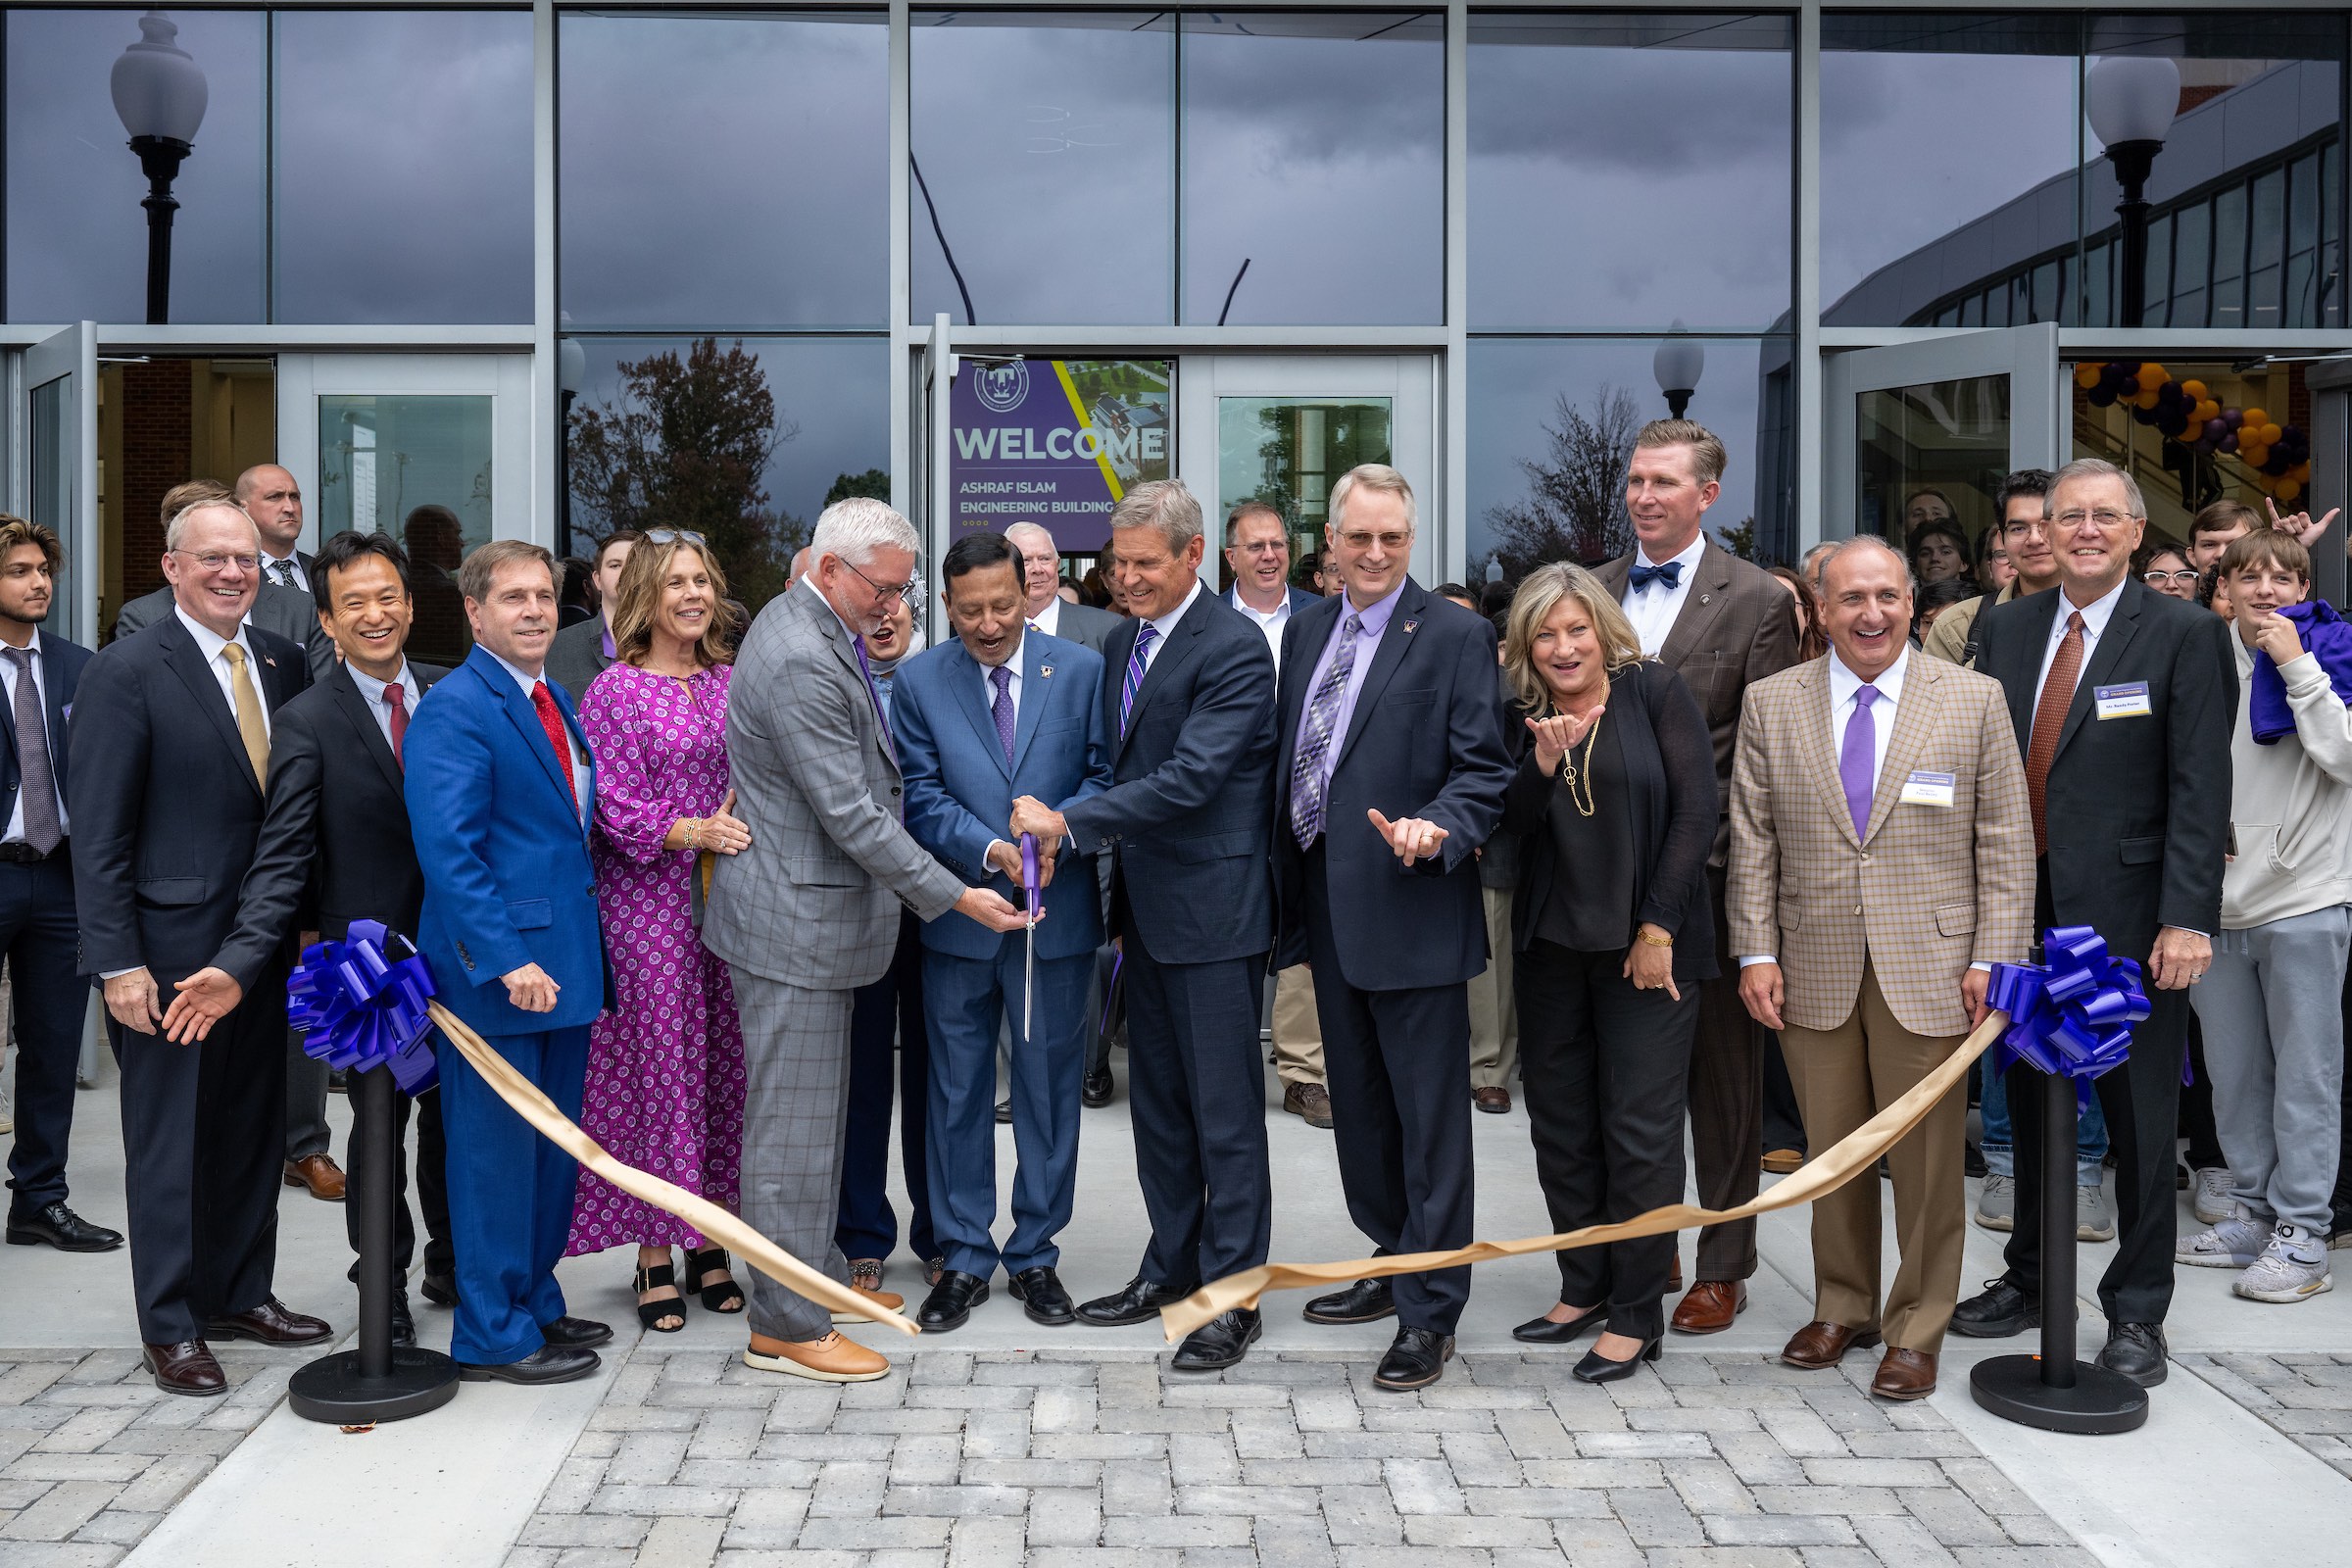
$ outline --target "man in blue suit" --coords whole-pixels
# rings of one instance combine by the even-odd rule
[[[1092,856],[1054,865],[1058,841],[1040,841],[1041,878],[1057,870],[1074,896],[1054,901],[1054,916],[1026,933],[996,933],[962,917],[941,916],[922,927],[924,1007],[930,1041],[928,1164],[931,1210],[947,1265],[918,1313],[927,1332],[958,1328],[987,1294],[1000,1262],[1031,1320],[1055,1327],[1074,1321],[1074,1308],[1056,1274],[1055,1236],[1072,1214],[1089,986],[1102,931]],[[943,561],[944,598],[956,638],[908,662],[899,673],[892,705],[911,836],[965,883],[1019,898],[1022,858],[1006,828],[1016,795],[1073,806],[1110,783],[1101,702],[1102,660],[1081,645],[1024,628],[1023,556],[1002,535],[980,532],[957,541]],[[996,1210],[993,1108],[999,1024],[1010,1025],[1012,1124],[1018,1158],[1012,1200],[1014,1230],[1001,1250],[991,1236]]]
[[[1267,860],[1274,745],[1274,666],[1263,636],[1198,579],[1204,549],[1200,506],[1180,480],[1135,485],[1112,511],[1116,570],[1132,615],[1106,642],[1102,720],[1111,750],[1112,787],[1059,811],[1027,795],[1015,800],[1011,829],[1112,857],[1111,920],[1124,948],[1136,1160],[1152,1233],[1137,1277],[1119,1292],[1082,1304],[1078,1316],[1101,1326],[1140,1322],[1203,1283],[1265,1261],[1271,1207],[1258,1014],[1274,916]],[[1172,1359],[1178,1369],[1211,1370],[1236,1364],[1261,1331],[1258,1312],[1235,1309],[1189,1335]]]
[[[404,742],[405,794],[425,892],[416,939],[446,1004],[575,1121],[581,1110],[590,1024],[606,1004],[606,973],[587,838],[596,783],[592,757],[567,694],[542,677],[558,619],[554,559],[538,545],[498,539],[468,555],[457,577],[476,643],[464,664],[438,681],[416,710]],[[467,1380],[553,1384],[590,1375],[600,1362],[590,1347],[612,1339],[610,1326],[568,1316],[552,1273],[565,1243],[578,1166],[514,1113],[446,1040],[438,1052],[459,1297],[451,1352]]]

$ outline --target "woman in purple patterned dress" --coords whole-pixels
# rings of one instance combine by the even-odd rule
[[[732,1210],[738,1202],[746,1077],[742,1038],[727,967],[705,950],[694,927],[694,885],[703,853],[735,855],[750,842],[747,827],[732,815],[723,735],[734,628],[723,577],[697,535],[656,529],[632,551],[615,589],[614,661],[589,687],[578,711],[598,762],[593,853],[603,932],[613,975],[615,1005],[593,1025],[581,1126],[618,1159]],[[740,1312],[744,1295],[729,1273],[728,1256],[686,1223],[581,1170],[566,1256],[634,1244],[639,1317],[648,1329],[674,1333],[686,1320],[670,1249],[684,1246],[686,1284],[710,1311]]]

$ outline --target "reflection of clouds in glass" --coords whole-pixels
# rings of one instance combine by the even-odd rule
[[[276,15],[276,318],[289,321],[519,322],[531,318],[531,24],[528,15],[507,12],[284,12]]]
[[[1595,339],[1579,341],[1473,340],[1470,345],[1467,424],[1467,560],[1475,568],[1494,547],[1488,512],[1526,499],[1529,487],[1519,460],[1542,460],[1550,449],[1544,427],[1557,423],[1556,399],[1563,394],[1591,416],[1604,387],[1619,388],[1633,398],[1639,419],[1664,418],[1668,413],[1651,371],[1656,339]],[[1722,439],[1730,456],[1722,496],[1706,514],[1706,527],[1717,534],[1763,511],[1759,496],[1759,345],[1753,340],[1707,340],[1705,373],[1687,413]]]
[[[136,11],[14,11],[6,13],[7,318],[15,321],[144,320],[147,185],[112,104],[109,79],[114,61],[140,36]],[[180,205],[172,232],[172,319],[189,322],[260,320],[263,220],[263,19],[259,13],[172,11],[179,43],[209,79],[209,109],[173,188]]]
[[[1789,310],[1792,89],[1788,55],[1761,50],[1579,49],[1474,43],[1469,54],[1470,308],[1474,326],[1604,325],[1662,327],[1675,318],[1707,326],[1761,327]]]
[[[781,428],[798,429],[791,440],[779,443],[763,476],[771,508],[811,527],[837,475],[890,467],[888,347],[881,339],[819,338],[786,341],[745,338],[741,346],[760,361]],[[685,359],[694,340],[683,338],[582,339],[588,371],[574,409],[619,406],[623,383],[617,366],[669,351]],[[739,341],[724,335],[717,340],[722,351]]]
[[[1185,41],[1186,320],[1214,323],[1243,258],[1250,261],[1229,317],[1235,322],[1430,322],[1443,317],[1443,43],[1416,38],[1289,37],[1188,32]]]
[[[705,16],[614,17],[569,14],[561,21],[562,305],[582,324],[875,325],[888,316],[888,35],[878,19]]]
[[[1155,322],[1169,319],[1173,235],[1173,34],[1164,21],[1073,18],[1068,25],[1002,18],[941,25],[932,14],[917,16],[911,35],[911,148],[981,322]],[[914,319],[964,312],[920,192],[910,189]],[[1085,136],[1031,122],[1042,105]]]

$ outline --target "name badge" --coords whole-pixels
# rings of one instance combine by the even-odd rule
[[[1955,773],[1915,770],[1906,777],[1899,803],[1950,808],[1955,805]]]
[[[2104,720],[2124,717],[2152,715],[2148,684],[2146,680],[2093,688],[2097,719]]]

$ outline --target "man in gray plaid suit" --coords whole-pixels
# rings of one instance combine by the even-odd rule
[[[729,963],[745,1041],[748,1075],[741,1215],[791,1252],[846,1285],[852,1280],[834,1240],[845,1130],[853,992],[884,975],[898,947],[902,904],[926,920],[956,908],[997,931],[1020,929],[1024,916],[993,890],[966,887],[905,832],[900,769],[860,639],[877,633],[912,583],[917,537],[905,517],[879,501],[851,497],[824,510],[810,543],[811,569],[760,612],[738,654],[725,729],[731,781],[752,843],[716,865],[704,927],[705,945]],[[833,1332],[829,1310],[757,1273],[753,1277],[747,1365],[827,1382],[869,1381],[889,1373],[885,1357]],[[896,1309],[902,1298],[873,1291],[878,1306]]]

